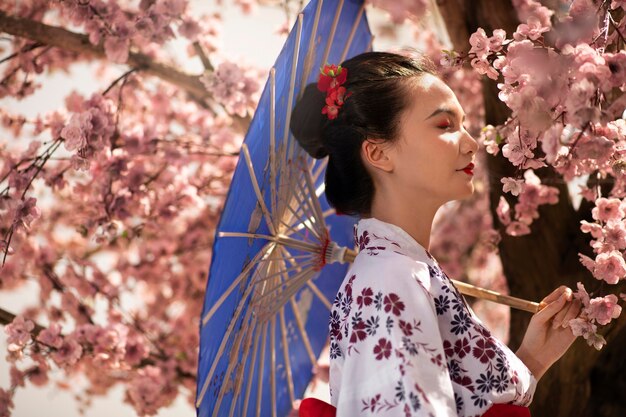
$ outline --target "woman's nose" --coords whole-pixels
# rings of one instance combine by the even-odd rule
[[[462,149],[463,153],[466,153],[471,152],[475,154],[478,150],[479,144],[478,146],[478,142],[474,139],[472,135],[471,135],[465,130],[463,135],[462,144]]]

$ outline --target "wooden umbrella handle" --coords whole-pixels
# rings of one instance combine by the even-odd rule
[[[454,284],[462,294],[499,303],[505,305],[521,310],[535,313],[541,310],[547,305],[545,302],[539,303],[534,302],[511,296],[502,294],[467,283],[457,280],[451,279]],[[356,257],[357,251],[347,248],[343,254],[343,261],[352,263]]]
[[[503,304],[517,309],[535,313],[544,308],[547,304],[544,302],[538,303],[515,297],[498,293],[494,291],[475,286],[471,284],[452,279],[454,284],[462,294]]]

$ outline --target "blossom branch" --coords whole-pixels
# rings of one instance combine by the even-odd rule
[[[30,39],[37,42],[102,59],[107,59],[102,43],[95,45],[91,44],[87,35],[72,32],[60,27],[51,26],[34,20],[10,16],[0,10],[0,31],[16,36]],[[208,91],[200,80],[200,75],[191,75],[180,71],[166,64],[155,61],[147,55],[130,51],[128,57],[128,65],[152,75],[183,89],[196,101],[206,108],[208,103],[212,98],[212,94]],[[250,116],[243,116],[233,115],[233,124],[237,131],[245,132],[251,121]]]
[[[14,53],[0,60],[0,64],[1,64],[14,58],[18,56],[23,53],[28,52],[35,49],[46,45],[44,44],[39,42],[35,42],[31,44],[23,47],[20,51]]]

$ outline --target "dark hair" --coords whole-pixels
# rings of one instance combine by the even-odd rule
[[[317,159],[329,156],[325,177],[325,193],[330,205],[340,213],[352,215],[369,216],[375,190],[373,182],[361,158],[360,148],[363,141],[374,138],[394,143],[398,138],[398,129],[401,113],[409,105],[408,94],[411,90],[406,83],[409,79],[428,73],[437,74],[434,65],[425,58],[414,58],[398,54],[382,52],[366,52],[353,57],[340,64],[349,71],[344,86],[349,94],[335,119],[329,120],[321,111],[325,104],[325,94],[317,89],[316,83],[309,84],[294,108],[290,123],[291,130],[296,139],[308,154]]]

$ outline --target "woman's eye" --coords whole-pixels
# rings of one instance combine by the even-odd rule
[[[450,127],[451,127],[451,123],[450,123],[447,121],[446,121],[438,124],[437,127],[442,129],[446,129]]]

